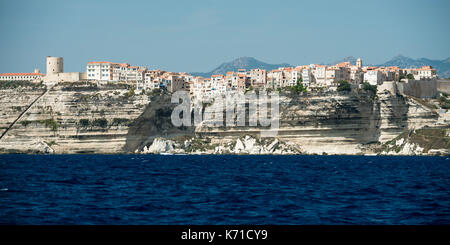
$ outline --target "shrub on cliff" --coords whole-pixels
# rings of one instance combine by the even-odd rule
[[[149,94],[147,95],[154,96],[161,94],[162,90],[158,88],[154,89],[147,93]]]
[[[106,128],[108,126],[108,122],[107,119],[103,118],[98,118],[100,119],[96,119],[92,121],[92,126],[97,127]]]
[[[370,83],[366,82],[363,85],[363,90],[372,92],[372,93],[376,94],[377,90],[377,86],[375,85],[371,85]]]
[[[25,120],[20,122],[24,127],[26,127],[34,121]]]
[[[253,87],[251,86],[250,85],[248,89],[246,89],[245,94],[247,94],[249,92],[253,91]]]
[[[439,104],[442,109],[450,109],[450,99],[448,99],[444,96],[441,96],[439,99]]]
[[[109,82],[105,84],[104,83],[103,88],[108,89],[129,89],[133,86],[122,82]]]
[[[135,96],[135,92],[134,88],[130,88],[132,89],[128,89],[130,90],[123,95],[126,97],[131,97]]]
[[[411,74],[404,75],[400,75],[399,78],[399,82],[402,82],[402,79],[407,79],[414,80],[414,75],[410,73]]]
[[[337,91],[341,92],[342,91],[351,91],[351,87],[350,83],[346,82],[348,81],[343,80],[338,82],[339,84],[337,90]]]
[[[89,119],[80,119],[79,121],[79,125],[84,128],[87,128],[90,124]]]
[[[307,92],[307,88],[302,84],[302,80],[300,77],[297,81],[297,84],[294,86],[292,86],[286,87],[286,90],[291,91],[293,93],[299,94],[300,93]]]
[[[126,118],[113,118],[113,122],[112,120],[111,126],[117,126],[122,125],[126,126],[130,125],[131,121],[130,119]]]
[[[83,92],[89,92],[98,91],[99,89],[97,85],[97,84],[90,82],[85,82],[79,81],[77,82],[63,82],[58,85],[59,86],[60,86],[62,91],[66,91]]]
[[[43,84],[41,83],[35,83],[28,81],[0,81],[0,89],[13,89],[21,87],[27,87],[36,88],[43,87]]]
[[[55,120],[51,119],[44,119],[46,120],[42,120],[39,122],[45,124],[45,126],[51,128],[52,131],[56,131],[58,127],[58,123]]]

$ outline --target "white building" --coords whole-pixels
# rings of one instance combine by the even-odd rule
[[[290,78],[290,82],[289,82],[288,86],[296,86],[297,84],[298,79],[302,78],[301,77],[301,68],[297,67],[297,68],[291,70]]]
[[[131,66],[127,63],[117,63],[101,61],[102,62],[88,62],[86,69],[87,71],[87,80],[110,81],[124,81],[128,82],[143,81],[144,79],[144,74],[147,70],[147,68],[138,66]]]
[[[218,95],[225,94],[226,92],[226,84],[224,75],[212,75],[211,80],[211,91],[213,95]]]
[[[196,77],[195,77],[191,88],[191,92],[196,99],[203,100],[208,100],[214,97],[214,95],[211,88],[212,88],[211,80],[210,78]]]
[[[315,78],[316,84],[319,86],[326,86],[326,80],[327,76],[326,75],[327,67],[325,66],[316,66],[314,72],[313,70],[313,74]]]
[[[303,85],[310,87],[313,82],[313,78],[311,69],[305,68],[303,69],[302,70],[302,74],[301,74],[303,82],[302,81]]]
[[[42,80],[45,75],[46,74],[39,73],[41,72],[37,69],[34,69],[36,70],[32,73],[6,73],[0,74],[0,81],[37,81]]]
[[[367,82],[372,85],[378,85],[382,84],[382,82],[383,76],[381,71],[377,70],[368,70],[364,75],[364,82]]]
[[[113,71],[114,73],[113,67],[113,63],[111,62],[88,62],[86,70],[87,70],[87,79],[91,80],[106,81],[113,81]],[[118,72],[117,68],[115,71]]]
[[[418,80],[436,79],[438,78],[437,74],[436,69],[433,69],[432,66],[422,66],[422,67],[416,70],[417,71],[416,74],[414,74],[415,79]]]

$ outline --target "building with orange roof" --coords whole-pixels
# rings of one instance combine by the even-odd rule
[[[412,71],[413,75],[416,80],[425,80],[436,79],[438,78],[436,69],[435,69],[431,66],[421,66],[423,67],[413,70]]]
[[[165,89],[170,92],[173,92],[181,90],[189,91],[194,77],[186,73],[168,72],[160,70],[148,70],[138,66],[131,66],[130,69],[137,72],[136,74],[141,74],[142,72],[144,78],[142,80],[134,78],[137,83],[137,90],[140,91],[144,90]]]
[[[147,70],[147,67],[133,66],[127,63],[120,63],[105,61],[94,61],[89,63],[88,61],[86,69],[87,79],[91,80],[106,81],[125,81],[129,82],[136,81],[141,81],[141,84],[144,80],[144,74]]]
[[[0,81],[39,81],[43,79],[45,75],[45,74],[40,73],[39,69],[35,69],[33,73],[4,73],[0,74]]]
[[[267,78],[267,74],[266,70],[262,69],[251,69],[247,74],[248,80],[250,84],[253,88],[261,88],[265,86],[266,84]]]

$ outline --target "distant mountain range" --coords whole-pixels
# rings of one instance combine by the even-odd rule
[[[380,65],[381,66],[398,66],[402,68],[418,68],[422,66],[432,66],[436,69],[439,76],[439,77],[444,78],[449,78],[450,76],[450,58],[449,58],[442,60],[433,60],[425,58],[414,59],[401,55],[397,55],[399,56],[396,56],[390,60]]]
[[[258,69],[272,70],[276,69],[280,67],[288,67],[293,66],[287,63],[277,64],[269,64],[255,59],[251,57],[241,57],[229,62],[223,63],[213,70],[209,72],[192,72],[191,75],[198,76],[209,77],[212,75],[221,74],[225,74],[229,71],[236,71],[239,69],[247,69],[245,70],[255,69],[260,68]]]
[[[247,70],[259,68],[260,69],[272,70],[281,67],[290,67],[294,66],[287,63],[277,64],[271,64],[263,62],[251,57],[241,57],[229,62],[227,62],[222,64],[213,70],[209,72],[192,72],[191,75],[198,76],[209,77],[216,74],[225,74],[229,71],[236,71],[239,69],[245,69]],[[433,66],[437,71],[439,77],[444,78],[450,78],[450,58],[442,60],[433,60],[425,58],[414,59],[401,55],[399,55],[386,62],[376,66],[397,66],[403,68],[418,68],[422,66]],[[350,56],[342,59],[329,64],[330,65],[350,61],[351,64],[355,64],[357,58]]]

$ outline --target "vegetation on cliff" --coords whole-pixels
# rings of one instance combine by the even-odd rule
[[[450,99],[448,98],[448,94],[444,93],[443,93],[439,99],[439,104],[442,109],[450,109]]]
[[[351,86],[349,82],[342,80],[343,81],[339,81],[338,84],[337,91],[341,92],[342,91],[347,91],[347,92],[351,91]]]
[[[48,119],[38,120],[24,120],[20,121],[20,124],[25,127],[33,123],[38,124],[42,124],[46,127],[51,129],[53,131],[57,131],[59,124],[59,123],[52,118]]]
[[[44,88],[45,86],[42,82],[38,83],[36,83],[28,81],[0,81],[0,89],[16,89],[21,87],[34,88]]]

